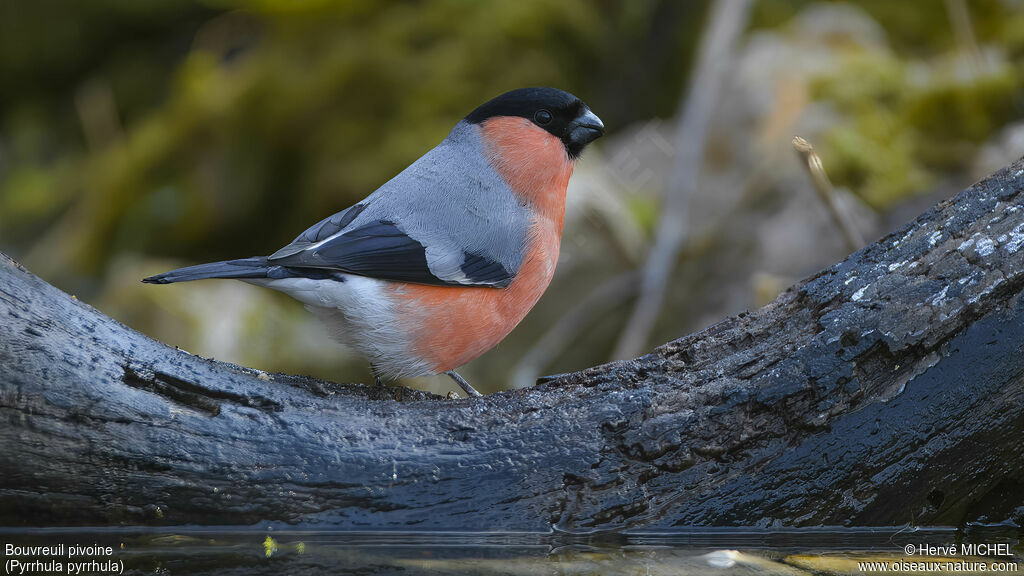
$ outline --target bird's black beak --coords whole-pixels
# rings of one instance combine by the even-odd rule
[[[581,112],[567,127],[565,134],[565,141],[566,147],[571,157],[578,157],[582,151],[584,147],[604,134],[605,128],[603,123],[598,116],[593,113],[589,108],[584,107]]]

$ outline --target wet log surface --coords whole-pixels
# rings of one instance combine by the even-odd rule
[[[447,400],[406,389],[334,384],[284,375],[270,375],[193,356],[149,339],[52,287],[3,256],[0,263],[0,526],[243,524],[273,522],[351,529],[476,530],[668,529],[681,526],[958,525],[1021,519],[1024,501],[1024,163],[1018,162],[929,211],[900,230],[785,292],[773,304],[664,345],[644,357],[564,375],[530,390],[497,394],[481,399]]]

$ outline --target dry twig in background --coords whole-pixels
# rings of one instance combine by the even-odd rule
[[[827,209],[833,221],[842,234],[850,253],[859,249],[865,245],[864,238],[852,222],[846,212],[838,205],[834,188],[825,171],[820,157],[809,142],[803,138],[797,136],[792,139],[793,148],[803,157],[805,166],[810,176],[815,190],[822,203]]]

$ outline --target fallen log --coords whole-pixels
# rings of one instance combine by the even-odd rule
[[[960,525],[969,522],[1021,521],[1024,467],[1024,163],[1019,161],[920,216],[909,225],[788,290],[770,305],[661,346],[646,356],[556,377],[534,389],[500,393],[481,399],[449,400],[406,389],[337,384],[257,371],[197,357],[153,341],[50,286],[4,256],[0,265],[0,526],[138,525],[237,525],[270,522],[351,529],[520,530],[664,529],[681,526]]]

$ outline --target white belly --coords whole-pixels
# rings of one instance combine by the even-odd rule
[[[411,353],[409,332],[402,324],[383,281],[355,275],[343,274],[344,281],[301,278],[277,279],[252,279],[247,282],[281,291],[302,302],[325,323],[333,337],[357,351],[369,360],[376,375],[388,379],[423,376],[434,373],[427,363]]]

